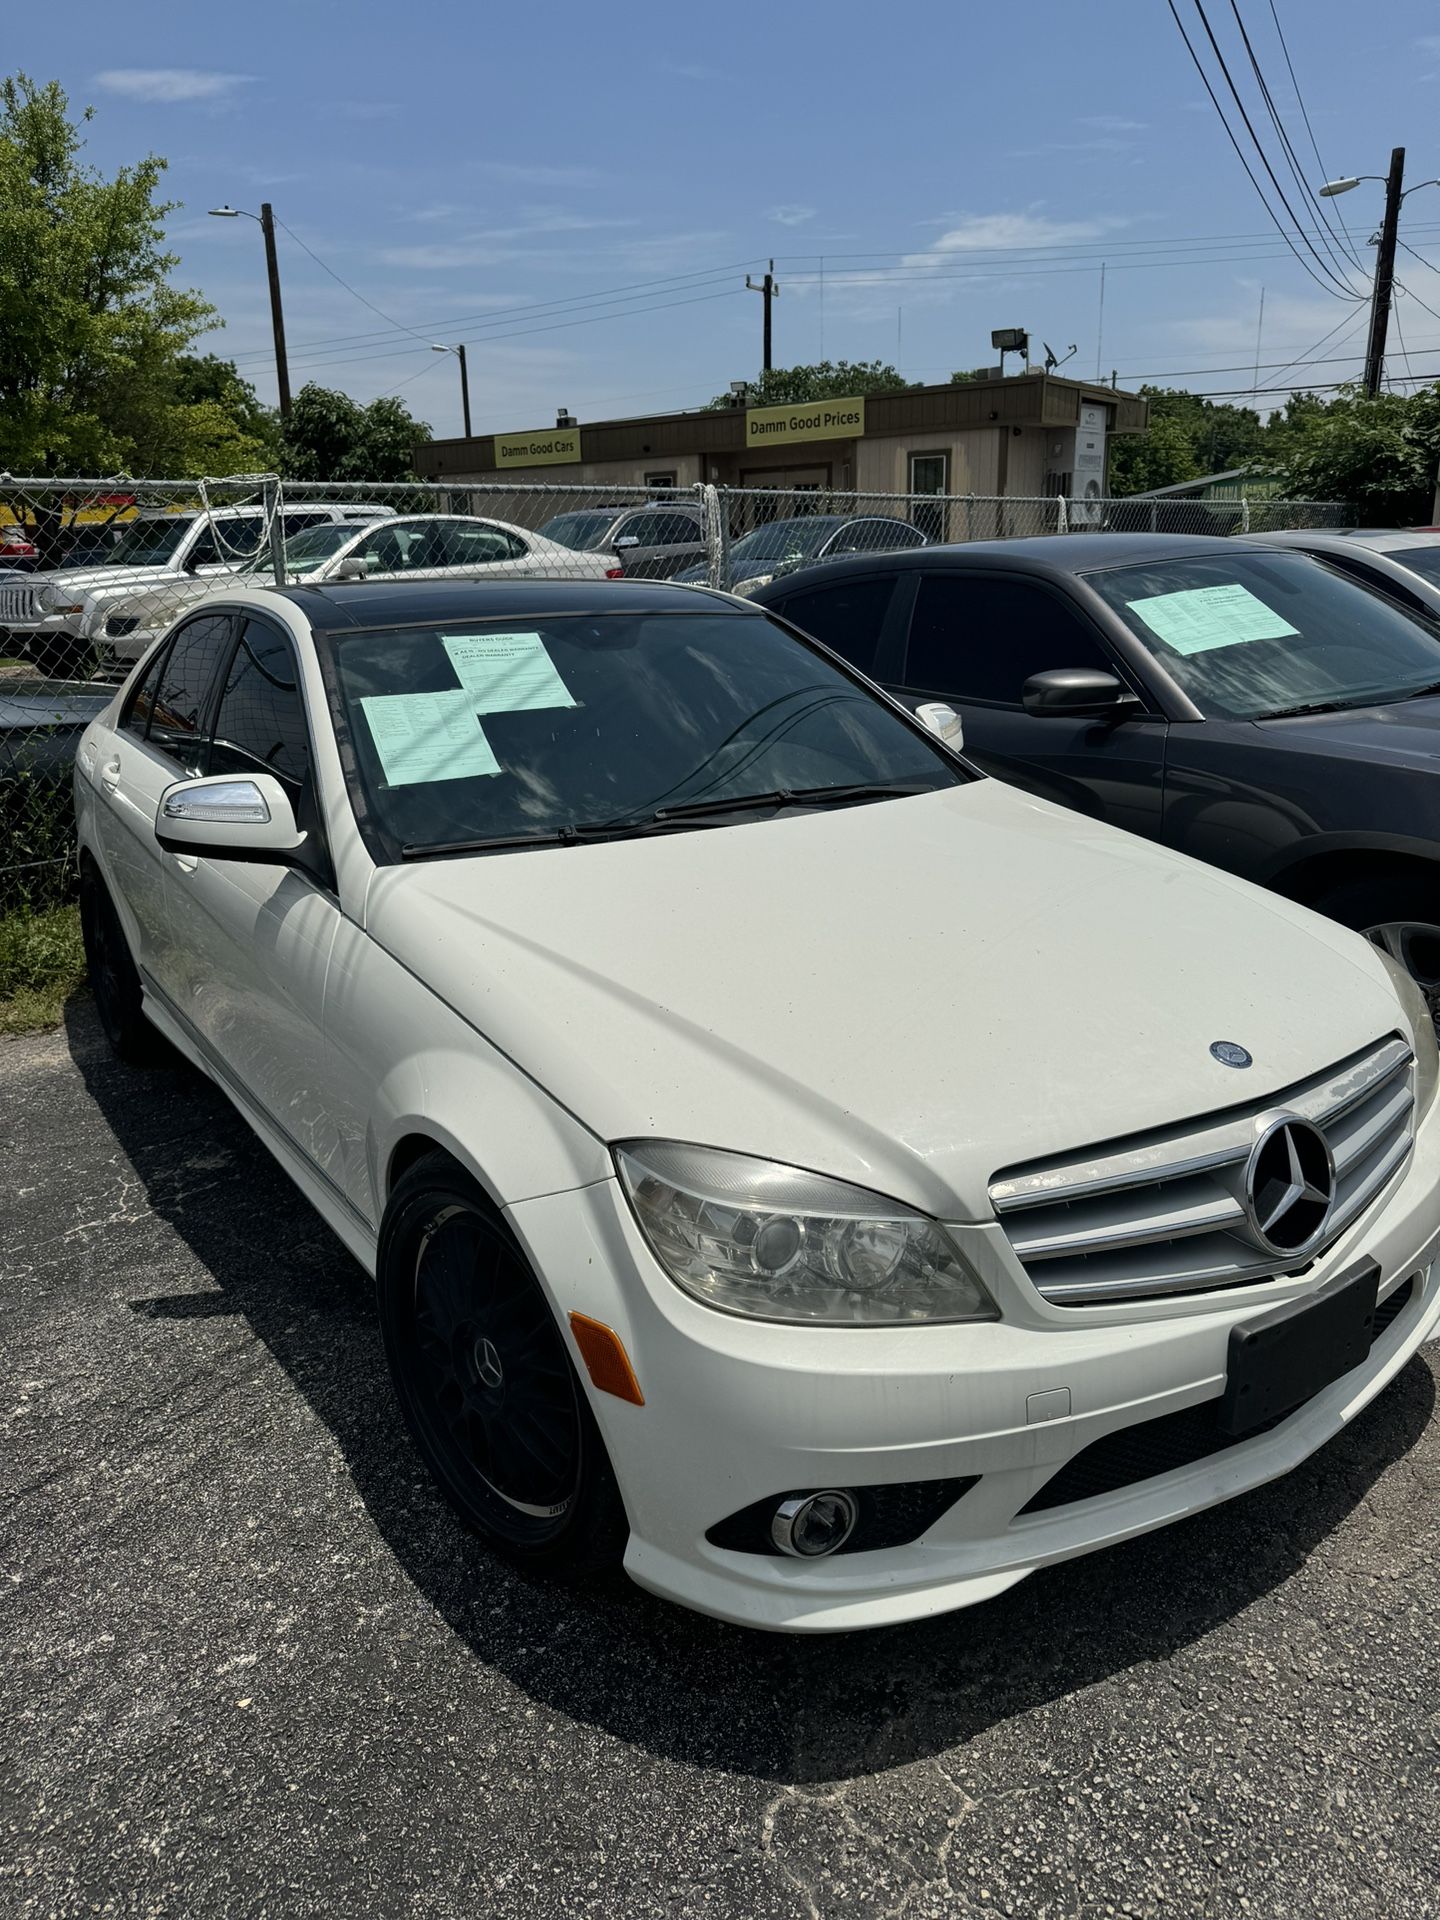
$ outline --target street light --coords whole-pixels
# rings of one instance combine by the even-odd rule
[[[1366,181],[1383,181],[1386,187],[1385,210],[1378,238],[1369,337],[1367,343],[1364,379],[1366,397],[1376,398],[1380,389],[1393,286],[1400,208],[1406,196],[1422,187],[1440,184],[1440,180],[1425,180],[1405,189],[1403,185],[1404,148],[1394,148],[1388,176],[1341,176],[1319,187],[1319,197],[1338,197]]]
[[[441,343],[432,343],[432,351],[440,353],[454,353],[458,358],[460,371],[464,429],[465,436],[468,440],[472,435],[468,376],[465,345],[461,344],[453,346]]]
[[[282,419],[288,418],[291,408],[291,400],[272,207],[269,203],[262,203],[259,215],[225,205],[209,210],[210,216],[226,219],[244,217],[255,219],[262,229],[265,247],[275,353],[279,407]]]

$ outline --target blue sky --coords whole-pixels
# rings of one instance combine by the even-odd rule
[[[1308,278],[1273,230],[1204,94],[1164,0],[1033,0],[1018,10],[962,3],[650,5],[460,5],[447,0],[251,0],[243,7],[81,4],[28,11],[9,44],[26,70],[96,107],[88,154],[105,169],[150,149],[168,158],[178,279],[205,292],[227,322],[206,344],[235,358],[267,399],[274,393],[260,236],[252,222],[207,219],[208,206],[275,204],[294,386],[312,378],[365,399],[394,388],[440,434],[459,431],[458,371],[429,341],[467,341],[476,431],[544,424],[562,404],[586,420],[695,405],[759,367],[760,301],[742,285],[773,253],[783,293],[775,311],[777,362],[884,357],[926,381],[990,361],[990,328],[1022,324],[1061,353],[1077,345],[1071,370],[1225,390],[1296,381],[1284,362],[1319,350],[1312,383],[1354,377],[1363,351],[1364,312]],[[1330,173],[1384,173],[1393,144],[1408,146],[1407,180],[1440,174],[1440,11],[1431,0],[1275,0],[1321,158]],[[1440,273],[1402,252],[1399,326],[1415,372],[1440,371]],[[1310,180],[1319,176],[1265,0],[1240,0],[1257,55]],[[1440,264],[1440,187],[1409,200],[1401,237]],[[1367,269],[1381,189],[1365,185],[1336,203]],[[1248,103],[1259,109],[1228,0],[1207,0],[1207,11]],[[1256,120],[1293,203],[1298,199],[1267,121]],[[1393,327],[1391,372],[1405,372]]]

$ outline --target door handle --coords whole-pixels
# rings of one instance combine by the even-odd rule
[[[198,864],[198,857],[189,855],[172,855],[176,870],[185,874],[190,874],[196,871]]]
[[[118,756],[115,756],[102,767],[101,774],[101,781],[106,791],[113,794],[117,789],[120,783],[121,764]]]

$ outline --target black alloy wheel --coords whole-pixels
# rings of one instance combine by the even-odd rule
[[[116,908],[97,870],[87,857],[82,867],[80,886],[81,930],[89,981],[106,1039],[119,1058],[137,1066],[157,1059],[163,1042],[144,1014],[141,983]]]
[[[626,1537],[624,1515],[604,1447],[553,1312],[513,1236],[477,1185],[446,1154],[428,1154],[398,1182],[382,1227],[378,1280],[381,1319],[389,1362],[406,1423],[442,1491],[464,1520],[491,1544],[524,1563],[569,1572],[594,1571],[618,1560]]]
[[[1440,1036],[1440,884],[1427,878],[1382,875],[1374,879],[1351,882],[1312,903],[1317,910],[1361,932],[1408,971],[1424,995]]]

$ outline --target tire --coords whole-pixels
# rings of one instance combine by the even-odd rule
[[[1425,995],[1440,1032],[1440,875],[1433,880],[1414,875],[1380,876],[1372,880],[1359,880],[1344,884],[1311,903],[1318,911],[1364,934],[1406,967]]]
[[[40,673],[49,677],[70,678],[89,678],[94,672],[96,661],[95,650],[91,644],[68,634],[35,635],[26,642],[25,655]]]
[[[488,1545],[526,1567],[574,1577],[618,1565],[629,1531],[605,1447],[551,1307],[513,1236],[476,1183],[442,1151],[418,1161],[397,1183],[382,1224],[377,1271],[378,1306],[386,1352],[401,1409],[417,1447],[452,1508]]]
[[[96,869],[87,859],[81,868],[80,901],[82,936],[90,983],[102,1026],[112,1049],[121,1060],[133,1065],[151,1064],[162,1055],[163,1039],[144,1015],[141,982],[112,899]]]

